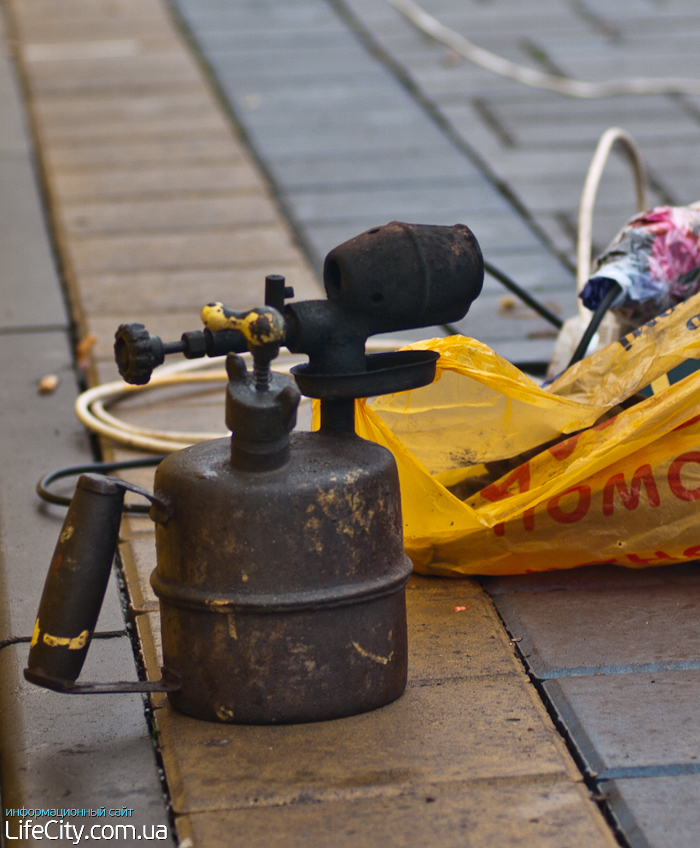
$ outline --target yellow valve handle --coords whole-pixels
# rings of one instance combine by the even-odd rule
[[[250,347],[259,347],[273,344],[278,345],[283,342],[285,334],[285,324],[283,316],[274,308],[267,306],[257,307],[249,311],[239,312],[230,309],[219,303],[211,303],[204,306],[201,311],[201,319],[207,329],[213,332],[225,330],[235,330],[241,332],[247,339]]]

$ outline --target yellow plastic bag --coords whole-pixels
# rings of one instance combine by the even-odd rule
[[[410,347],[440,351],[435,383],[418,390],[357,402],[357,434],[390,448],[396,459],[401,483],[405,548],[418,571],[430,574],[509,574],[575,567],[596,562],[638,567],[700,558],[700,444],[700,370],[669,387],[665,375],[685,360],[700,358],[700,295],[695,296],[574,366],[544,390],[482,343],[460,336],[431,340]],[[563,434],[575,435],[539,453],[464,502],[444,488],[484,469],[482,463],[513,457]],[[601,414],[651,383],[658,393],[594,427]]]

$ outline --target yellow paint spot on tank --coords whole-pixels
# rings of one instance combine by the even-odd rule
[[[217,710],[216,714],[219,719],[224,722],[232,722],[234,714],[232,710],[231,710],[222,706]]]
[[[232,639],[237,640],[238,636],[235,623],[235,617],[232,613],[227,616],[228,620],[228,630],[229,634]]]
[[[384,657],[365,650],[358,642],[353,641],[352,644],[360,655],[382,665],[387,665],[392,659],[394,654],[393,650],[388,657]]]

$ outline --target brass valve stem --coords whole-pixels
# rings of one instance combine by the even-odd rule
[[[268,390],[270,382],[270,364],[269,360],[265,361],[261,361],[255,357],[254,352],[254,365],[253,374],[255,389],[258,391],[264,391]]]

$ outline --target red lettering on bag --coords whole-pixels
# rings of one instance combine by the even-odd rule
[[[681,455],[676,458],[669,468],[668,475],[668,482],[672,493],[678,498],[682,500],[691,502],[700,499],[700,486],[695,489],[687,489],[682,483],[680,479],[680,474],[683,467],[689,463],[695,463],[700,465],[700,452],[692,451]]]
[[[535,528],[535,516],[534,518],[535,511],[534,507],[526,510],[523,514],[524,529],[527,531],[533,531]],[[494,532],[497,537],[501,537],[505,535],[505,523],[503,522],[494,525]]]
[[[517,481],[519,494],[529,490],[530,479],[529,462],[526,462],[513,471],[502,483],[494,483],[485,488],[480,495],[493,503],[513,495],[508,489]],[[523,513],[524,530],[531,531],[535,529],[534,508],[529,508]],[[501,537],[505,534],[505,523],[494,524],[494,532],[496,536]]]
[[[518,482],[519,493],[528,491],[530,482],[529,462],[527,462],[517,468],[501,483],[494,483],[482,490],[481,495],[486,499],[492,502],[498,501],[511,496],[513,493],[507,490],[515,483]]]
[[[591,497],[591,490],[589,486],[585,485],[580,485],[571,488],[551,499],[547,505],[547,510],[551,518],[559,523],[566,524],[576,523],[585,517],[590,507]],[[571,512],[564,512],[559,506],[560,500],[567,495],[575,492],[578,493],[579,498],[575,509]]]
[[[699,421],[700,421],[700,415],[699,415],[692,418],[675,428],[675,430],[680,430],[693,425]]]
[[[695,557],[700,555],[700,546],[694,546],[689,548],[684,551],[683,556],[688,557]]]
[[[651,559],[643,559],[634,553],[626,556],[632,563],[641,564],[651,563],[660,559],[673,560],[679,559],[669,555],[662,551],[656,551]]]
[[[565,441],[551,446],[547,449],[558,461],[562,461],[568,458],[574,451],[581,434],[579,432]]]
[[[637,469],[633,475],[630,489],[626,487],[624,473],[615,474],[605,484],[603,496],[603,514],[608,517],[614,514],[614,495],[616,489],[624,507],[630,511],[637,509],[639,505],[641,485],[644,484],[650,507],[658,507],[660,503],[660,497],[651,467],[649,463]]]

